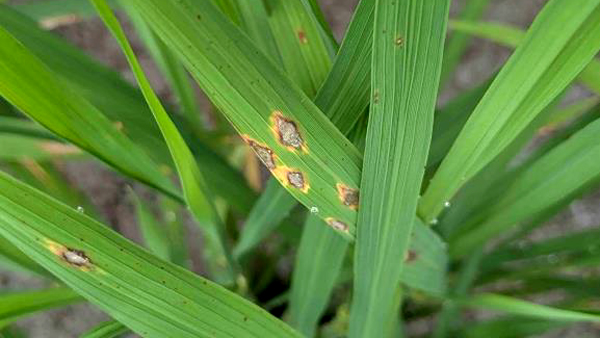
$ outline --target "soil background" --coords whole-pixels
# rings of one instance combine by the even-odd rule
[[[126,236],[135,240],[139,239],[135,224],[132,207],[126,195],[126,186],[134,184],[98,163],[90,161],[65,166],[65,172],[69,180],[81,188],[89,197],[108,223]],[[29,317],[18,322],[18,326],[26,331],[30,337],[75,337],[109,317],[91,305],[79,304]],[[442,104],[461,90],[475,86],[496,71],[511,54],[511,50],[480,39],[474,39],[453,78],[441,93],[439,103]],[[121,72],[131,82],[133,77],[119,48],[98,18],[56,27],[53,32],[64,37],[103,63]],[[595,192],[575,201],[546,226],[532,235],[533,240],[600,225],[600,192]],[[525,29],[547,0],[492,0],[484,19],[509,23]],[[320,0],[320,4],[333,28],[336,37],[341,40],[358,0]],[[164,99],[172,100],[167,86],[140,43],[130,34],[134,40],[134,47],[155,88]],[[39,279],[0,271],[0,290],[32,289],[47,286]],[[600,329],[587,325],[575,325],[553,332],[542,337],[600,337]],[[589,95],[583,88],[576,88],[567,96],[567,102]],[[427,329],[432,322],[420,322],[407,327],[411,333],[417,333]],[[459,11],[464,1],[454,0],[451,9],[451,17]],[[8,0],[9,4],[46,0]],[[473,312],[472,316],[485,315]],[[130,33],[132,27],[125,25]],[[136,185],[137,190],[145,190]],[[535,300],[545,302],[544,298]]]

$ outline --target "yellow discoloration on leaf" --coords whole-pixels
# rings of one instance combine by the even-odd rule
[[[301,191],[306,194],[310,189],[310,185],[308,180],[305,174],[298,170],[284,166],[278,166],[271,171],[276,178],[286,187],[291,187]]]
[[[82,17],[75,14],[68,14],[64,15],[51,17],[46,18],[40,21],[41,27],[45,29],[50,30],[63,26],[69,25],[83,21]]]
[[[343,184],[339,183],[336,186],[338,193],[338,197],[343,204],[354,210],[358,210],[359,200],[359,190],[351,188]]]
[[[329,217],[325,219],[326,223],[334,229],[334,230],[342,232],[348,234],[349,232],[349,228],[347,224],[334,218],[330,217]]]
[[[274,110],[270,117],[271,123],[271,129],[279,143],[290,151],[300,150],[304,152],[308,152],[306,145],[300,132],[297,123],[283,115],[282,111]]]
[[[51,141],[42,142],[38,145],[42,150],[52,155],[67,155],[80,154],[81,150],[75,146]]]

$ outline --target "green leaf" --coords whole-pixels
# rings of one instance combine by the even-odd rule
[[[237,130],[256,151],[278,179],[290,193],[307,207],[318,206],[322,217],[345,223],[343,234],[352,238],[357,212],[342,202],[337,188],[342,185],[352,192],[357,190],[362,159],[358,152],[308,98],[283,75],[249,40],[245,35],[223,17],[208,0],[196,1],[193,6],[189,1],[157,0],[145,1],[133,0],[137,10],[153,28],[184,60],[189,70],[213,102],[227,117]]]
[[[296,256],[296,263],[294,268],[289,306],[289,321],[292,326],[307,337],[314,337],[320,317],[325,309],[338,277],[345,255],[349,243],[339,236],[331,229],[317,216],[310,215],[305,223],[300,244]]]
[[[347,135],[368,106],[369,100],[369,92],[370,60],[372,40],[373,11],[374,1],[363,0],[359,3],[344,40],[330,72],[315,98],[316,103],[335,124],[341,132]],[[269,183],[260,197],[247,220],[241,235],[241,239],[235,250],[236,254],[240,256],[249,251],[270,233],[289,213],[295,204],[292,197],[285,193],[283,188],[277,186],[273,183]],[[319,207],[315,206],[319,211]]]
[[[475,308],[505,312],[510,314],[543,319],[561,322],[574,322],[585,321],[597,323],[600,322],[600,316],[593,314],[561,309],[529,302],[501,295],[493,294],[479,294],[460,301],[462,305]]]
[[[93,328],[89,331],[81,335],[81,338],[109,338],[118,337],[123,334],[128,332],[129,330],[124,326],[120,323],[116,321],[109,321],[102,323]]]
[[[164,137],[172,156],[178,172],[187,205],[198,224],[204,227],[207,231],[208,239],[220,247],[221,253],[228,261],[232,282],[236,280],[239,273],[239,269],[230,252],[226,237],[224,225],[218,213],[212,196],[205,179],[198,167],[192,154],[177,128],[170,118],[154,92],[141,67],[119,23],[109,7],[104,0],[91,0],[102,19],[120,45],[126,56],[132,70]]]
[[[200,113],[200,108],[196,100],[194,88],[183,65],[170,49],[155,35],[139,15],[133,9],[127,1],[121,1],[120,4],[127,14],[135,28],[137,33],[144,43],[161,72],[168,82],[180,106],[180,110],[186,118],[190,125],[192,130],[202,137],[204,129]]]
[[[350,337],[376,337],[382,329],[387,327],[396,307],[394,296],[397,289],[407,253],[431,137],[449,5],[449,1],[408,1],[380,0],[376,2],[372,61],[371,108],[368,127],[361,190],[355,257],[354,289],[350,325]]]
[[[481,22],[457,21],[450,21],[449,25],[453,30],[483,38],[488,39],[512,48],[516,48],[525,39],[526,33],[518,28],[504,24]],[[600,70],[600,60],[594,58],[589,63],[581,72],[578,77],[579,81],[597,94],[600,94],[600,79],[596,76]]]
[[[53,132],[122,171],[171,195],[178,196],[172,184],[161,172],[158,165],[89,102],[72,90],[11,35],[4,28],[0,27],[0,65],[3,70],[0,74],[0,94],[26,114]]]
[[[403,284],[413,289],[421,291],[434,296],[441,297],[445,295],[447,287],[447,267],[448,259],[446,251],[446,245],[440,238],[431,228],[426,226],[416,217],[410,244],[410,247],[405,258],[405,262],[400,279]]]
[[[305,92],[311,98],[315,95],[325,79],[331,67],[331,59],[326,47],[325,41],[321,39],[318,20],[312,15],[309,8],[305,7],[301,0],[267,0],[269,5],[272,31],[277,32],[275,36],[284,69],[291,80]]]
[[[505,149],[554,98],[558,96],[594,56],[600,48],[600,21],[596,20],[600,13],[600,0],[587,1],[583,7],[578,3],[552,0],[543,9],[530,28],[525,39],[502,69],[469,119],[420,200],[419,215],[427,222],[434,220],[450,199],[466,181],[471,178]]]
[[[453,73],[470,43],[471,37],[467,34],[461,31],[454,31],[450,36],[446,43],[442,65],[442,70],[440,82],[442,88],[449,79]],[[471,0],[463,3],[461,11],[458,16],[460,20],[474,21],[478,19],[483,15],[491,0]]]
[[[0,4],[0,25],[12,34],[53,71],[62,78],[66,79],[73,89],[77,91],[95,106],[111,121],[122,126],[122,131],[158,163],[171,166],[171,161],[169,151],[154,120],[149,118],[150,112],[140,92],[120,77],[118,73],[100,64],[75,47],[51,33],[41,30],[35,22],[11,8]],[[207,176],[212,191],[226,199],[240,213],[247,214],[251,208],[255,195],[241,174],[200,140],[196,139],[192,145],[193,151],[202,165],[203,173]],[[0,123],[0,128],[4,128],[4,123]]]
[[[262,51],[271,58],[274,63],[278,64],[282,63],[281,57],[275,41],[275,37],[269,23],[269,15],[264,1],[246,0],[237,0],[238,7],[240,11],[240,15],[243,26],[249,36]]]
[[[531,218],[565,199],[573,197],[591,184],[597,183],[600,176],[600,162],[596,160],[600,154],[600,146],[597,141],[597,136],[600,131],[600,120],[596,120],[561,144],[527,168],[517,177],[508,189],[490,208],[490,217],[475,229],[457,238],[451,247],[451,252],[456,256],[462,256],[469,253],[472,248],[524,221]]]
[[[0,263],[3,269],[7,268],[12,271],[31,273],[46,277],[50,275],[48,272],[38,264],[27,256],[4,237],[0,236]]]
[[[46,20],[56,18],[75,19],[92,17],[96,14],[92,6],[87,1],[75,0],[52,0],[48,1],[44,1],[20,3],[15,4],[14,8],[20,12],[38,21],[44,22]],[[114,0],[108,0],[111,5],[117,2]]]
[[[256,203],[245,222],[240,238],[234,249],[234,256],[240,258],[249,252],[261,242],[265,238],[277,228],[283,220],[297,204],[297,200],[284,189],[280,185],[276,180],[270,180],[265,189]]]
[[[38,312],[79,302],[83,300],[79,295],[70,289],[66,288],[55,288],[37,291],[29,291],[0,294],[0,328],[21,318]]]
[[[2,148],[0,148],[0,161],[15,162],[29,160],[41,161],[62,158],[80,158],[84,157],[84,153],[77,147],[60,142],[48,140],[42,140],[26,136],[11,134],[0,133],[0,144],[2,144]]]
[[[145,246],[158,257],[164,260],[171,261],[170,244],[167,232],[158,222],[150,209],[137,195],[132,189],[130,195],[133,202],[138,223]]]
[[[116,233],[107,227],[74,210],[16,181],[5,174],[0,174],[0,233],[33,259],[81,295],[104,310],[112,317],[138,333],[150,337],[254,336],[261,337],[294,337],[298,335],[284,324],[253,304],[215,284],[154,256]]]

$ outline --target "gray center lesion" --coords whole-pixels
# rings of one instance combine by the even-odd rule
[[[304,179],[303,174],[299,172],[289,172],[287,175],[288,182],[293,186],[299,189],[304,189],[305,182]]]
[[[299,149],[303,146],[303,142],[302,138],[295,123],[279,116],[277,116],[276,121],[278,132],[281,142],[286,146],[290,146]]]

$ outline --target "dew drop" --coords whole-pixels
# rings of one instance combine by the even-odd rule
[[[78,213],[79,213],[83,214],[85,211],[83,207],[82,206],[78,206],[76,209]]]
[[[312,206],[314,207],[310,207],[310,210],[311,214],[317,214],[319,211],[318,207]]]
[[[429,222],[431,225],[435,225],[438,224],[438,220],[439,219],[435,218],[433,219]]]
[[[452,204],[448,201],[447,200],[444,204],[444,207],[449,208],[451,205]]]

